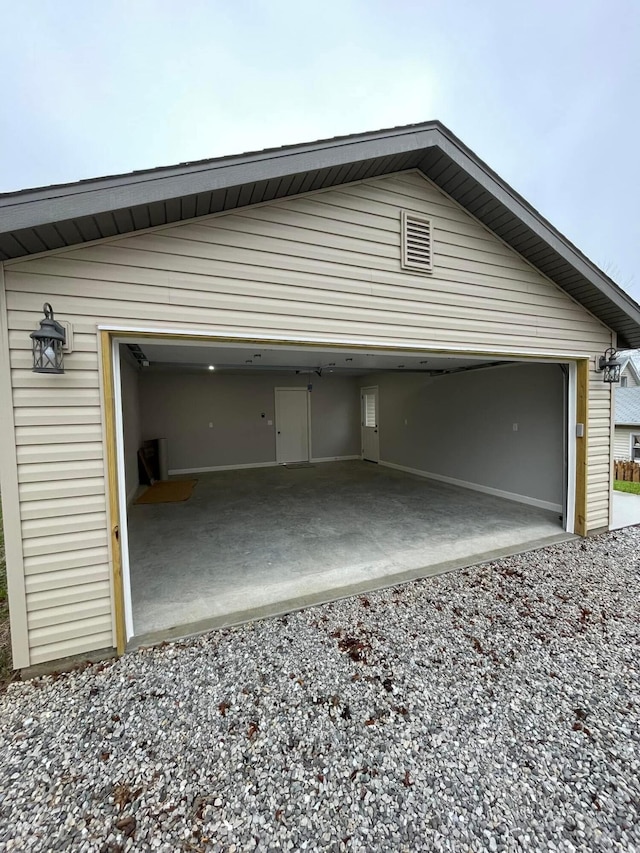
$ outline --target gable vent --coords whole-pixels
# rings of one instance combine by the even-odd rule
[[[433,230],[430,219],[411,214],[403,210],[401,215],[402,229],[402,253],[401,264],[402,268],[428,273],[433,272],[432,234]]]

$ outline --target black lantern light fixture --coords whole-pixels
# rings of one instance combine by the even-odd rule
[[[603,371],[603,381],[606,383],[616,383],[620,381],[621,363],[617,358],[617,351],[613,348],[608,348],[603,355],[599,357],[597,366],[599,371]]]
[[[30,334],[33,347],[33,366],[32,371],[36,373],[53,374],[64,374],[63,355],[63,348],[66,342],[66,332],[64,327],[54,319],[54,314],[51,304],[45,303],[43,307],[44,319],[40,321],[40,328]]]

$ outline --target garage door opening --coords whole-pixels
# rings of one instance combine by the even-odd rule
[[[573,407],[567,366],[553,363],[513,362],[494,358],[275,345],[227,344],[142,338],[116,344],[116,385],[120,392],[118,449],[124,589],[127,639],[134,645],[254,619],[564,540],[572,533],[573,485],[570,433]],[[165,500],[149,502],[148,480],[158,476],[167,481],[197,481]],[[155,473],[145,461],[148,447],[161,448]]]

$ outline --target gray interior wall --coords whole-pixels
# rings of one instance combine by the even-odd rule
[[[430,378],[412,374],[378,374],[368,384],[379,385],[380,460],[555,504],[562,506],[564,469],[563,462],[563,373],[558,365],[519,364]]]
[[[139,369],[130,363],[127,356],[123,355],[121,359],[121,379],[125,468],[125,482],[127,498],[130,500],[134,494],[139,484],[138,463],[137,452],[141,444],[141,433],[139,387]]]
[[[313,388],[311,399],[311,415],[312,453],[314,458],[327,458],[360,455],[360,413],[359,380],[349,377],[334,377],[325,375],[321,377],[313,376],[311,380]]]
[[[334,376],[310,377],[276,372],[232,374],[221,372],[189,372],[169,370],[145,370],[140,373],[140,396],[143,439],[167,437],[169,470],[207,468],[275,462],[275,387],[305,387],[311,381],[311,416],[312,454],[315,459],[358,455],[360,451],[360,419],[359,382],[355,378]]]

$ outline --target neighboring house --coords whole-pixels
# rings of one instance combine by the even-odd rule
[[[279,612],[577,534],[609,529],[612,392],[596,362],[609,347],[640,347],[640,307],[445,127],[430,123],[0,195],[0,469],[14,661],[19,668],[94,655]],[[148,505],[131,503],[140,491],[138,450],[145,441],[161,438],[169,476],[200,479],[189,501]],[[31,334],[39,329],[47,302],[66,333],[64,373],[34,373]],[[58,362],[54,344],[38,352],[39,367]]]
[[[640,352],[636,350],[629,351],[618,351],[618,358],[621,362],[620,388],[625,388],[640,387]]]
[[[615,430],[614,459],[619,460],[631,460],[640,462],[640,387],[620,387],[615,390]]]

